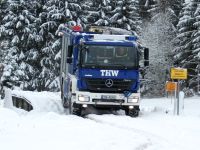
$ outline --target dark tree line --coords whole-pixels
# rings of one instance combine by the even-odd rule
[[[81,25],[84,29],[91,25],[117,27],[122,28],[136,32],[141,38],[145,37],[144,45],[148,46],[151,40],[147,37],[154,39],[151,43],[155,43],[154,47],[150,44],[150,52],[156,55],[159,53],[158,59],[163,62],[166,61],[164,68],[168,69],[169,65],[172,65],[189,68],[190,79],[187,83],[190,88],[196,87],[197,75],[199,64],[199,9],[198,0],[193,0],[187,4],[182,0],[107,0],[23,0],[25,1],[17,0],[10,1],[2,0],[0,2],[0,59],[5,65],[5,71],[2,80],[10,80],[14,86],[19,86],[23,89],[40,91],[45,90],[50,90],[54,91],[59,89],[59,74],[60,52],[61,41],[57,34],[60,25],[64,24]],[[149,72],[149,77],[156,75],[154,68],[159,68],[159,62],[155,60]],[[160,84],[163,86],[167,73],[163,77],[162,83],[153,84],[157,90]],[[160,48],[160,52],[155,52],[155,45]],[[153,31],[153,35],[149,33]]]

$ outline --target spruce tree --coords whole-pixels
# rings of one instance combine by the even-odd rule
[[[192,0],[191,2],[185,3],[177,26],[178,30],[176,41],[175,46],[176,44],[176,48],[174,50],[174,62],[175,66],[186,68],[188,69],[189,76],[188,74],[188,76],[189,80],[185,81],[187,82],[187,85],[185,86],[193,87],[193,81],[192,83],[193,77],[196,73],[195,72],[195,68],[197,65],[192,61],[194,57],[194,55],[192,54],[194,50],[193,42],[195,42],[194,39],[194,34],[197,28],[198,27],[194,26],[195,20],[194,14],[196,10],[197,6],[197,0]]]
[[[102,0],[95,0],[97,1],[89,0],[85,0],[82,5],[81,5],[83,9],[84,9],[86,13],[85,12],[85,17],[87,21],[86,27],[87,26],[96,25],[100,24],[99,25],[103,24],[103,22],[105,23],[103,20],[102,22],[101,13]],[[102,15],[104,15],[103,12]]]
[[[154,95],[160,95],[164,94],[164,86],[167,79],[168,81],[169,75],[170,66],[172,66],[172,58],[173,42],[172,42],[175,37],[176,31],[176,23],[177,17],[175,13],[172,9],[172,7],[175,1],[170,1],[160,0],[158,1],[146,1],[146,5],[149,7],[149,11],[152,15],[151,22],[146,22],[143,27],[142,34],[141,32],[142,37],[141,39],[146,46],[149,47],[152,55],[150,55],[150,59],[152,63],[150,66],[149,72],[148,72],[147,76],[151,82],[147,84],[146,92],[151,94]],[[162,74],[159,74],[161,70]],[[161,80],[156,80],[158,78]]]
[[[139,4],[138,0],[115,0],[117,1],[113,1],[113,5],[114,3],[116,7],[111,11],[111,15],[112,15],[110,19],[111,25],[112,26],[125,29],[134,31],[139,32],[140,30],[141,19],[139,15]]]
[[[148,5],[149,9],[148,12],[150,12],[152,16],[153,19],[156,19],[161,14],[166,14],[171,21],[171,22],[174,26],[175,27],[177,25],[178,21],[178,19],[180,12],[181,11],[184,0],[166,0],[168,1],[164,0],[149,0],[149,4],[150,2],[152,3]]]
[[[7,45],[8,42],[4,39],[5,38],[1,36],[0,39],[0,63],[4,62],[3,61],[4,56],[5,58],[4,53],[5,55],[5,50],[4,50]],[[0,20],[0,26],[3,22],[2,21],[6,14],[7,2],[6,0],[1,0],[0,3],[0,18],[1,22]]]
[[[0,28],[0,37],[3,37],[8,43],[8,44],[5,50],[6,54],[4,59],[4,63],[6,64],[5,72],[3,80],[5,80],[9,81],[14,85],[18,85],[22,87],[23,88],[25,88],[28,82],[32,80],[32,74],[34,71],[29,61],[27,61],[27,52],[34,47],[34,38],[35,25],[34,27],[35,18],[29,11],[30,5],[25,2],[26,1],[9,1],[8,8],[7,6],[6,12],[7,12],[5,16],[2,21],[2,24]]]
[[[66,4],[64,0],[50,0],[43,6],[42,11],[39,15],[40,28],[39,29],[39,34],[42,39],[39,43],[38,45],[39,55],[39,64],[40,66],[38,67],[39,71],[37,78],[35,78],[37,86],[38,91],[47,90],[58,90],[59,88],[59,79],[58,81],[59,73],[59,66],[60,58],[59,54],[61,43],[60,44],[60,39],[56,33],[60,24],[65,23],[67,19],[66,16],[66,10],[65,8]]]
[[[82,25],[80,26],[85,27],[88,21],[85,17],[85,16],[87,13],[85,9],[86,8],[81,6],[84,5],[84,1],[82,0],[68,0],[64,3],[66,3],[66,8],[65,8],[67,12],[66,14],[66,18],[67,17],[73,22],[74,22],[75,25]]]
[[[111,10],[111,6],[110,5],[111,1],[109,0],[101,0],[98,7],[97,6],[98,11],[99,15],[98,13],[98,18],[96,22],[95,23],[96,25],[105,26],[109,26],[110,22],[109,21],[110,17],[109,19],[109,11]]]
[[[7,0],[0,0],[0,20],[2,20],[3,19],[5,15],[5,11],[7,6]]]
[[[151,17],[151,12],[150,14],[151,10],[150,12],[151,8],[153,10],[154,7],[155,9],[156,0],[139,0],[139,12],[141,19],[142,17],[143,23],[145,21],[149,21]]]
[[[198,87],[200,83],[199,78],[200,80],[200,32],[199,34],[200,28],[200,1],[196,1],[197,5],[198,3],[197,8],[194,14],[195,21],[194,25],[193,23],[195,29],[196,29],[193,34],[193,39],[192,44],[193,46],[191,54],[191,58],[190,63],[191,61],[194,70],[192,71],[194,72],[191,77],[191,79],[189,83],[190,87],[194,87],[192,88],[196,90],[194,91],[196,91],[200,88]]]

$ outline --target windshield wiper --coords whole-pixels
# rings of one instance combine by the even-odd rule
[[[93,68],[100,67],[100,64],[98,63],[86,63],[81,66],[86,67],[91,66]]]
[[[123,64],[113,64],[113,66],[121,67],[125,69],[127,69],[129,67]]]

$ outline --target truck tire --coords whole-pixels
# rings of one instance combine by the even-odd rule
[[[64,108],[69,108],[69,102],[66,97],[62,96],[62,104]]]
[[[133,108],[135,109],[126,109],[125,112],[126,115],[132,117],[138,117],[139,115],[139,109]]]
[[[74,107],[74,103],[73,105],[71,98],[72,100],[72,83],[70,83],[70,89],[68,95],[68,99],[65,100],[68,102],[69,112],[69,114],[78,115],[76,116],[81,116],[82,114],[82,108],[80,107],[76,107],[76,104]]]
[[[70,99],[69,101],[69,114],[77,115],[78,116],[82,116],[82,109],[80,108],[75,108],[72,103]]]
[[[73,108],[73,112],[72,113],[73,115],[82,116],[81,113],[82,115],[82,109],[80,108]]]

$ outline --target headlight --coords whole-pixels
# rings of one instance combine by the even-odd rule
[[[137,103],[139,101],[139,97],[135,96],[136,97],[129,97],[128,99],[128,103]]]
[[[90,97],[85,95],[79,95],[78,98],[79,101],[84,102],[88,102],[90,99]]]

